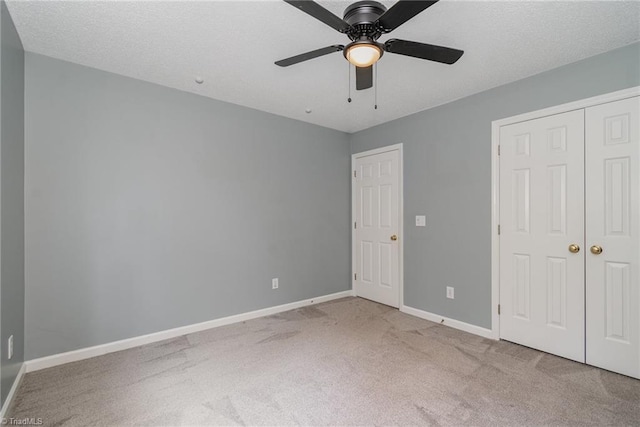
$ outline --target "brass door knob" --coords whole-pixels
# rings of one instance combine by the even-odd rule
[[[572,253],[577,253],[581,250],[580,249],[579,245],[575,244],[570,244],[568,248],[568,250]]]
[[[601,247],[597,245],[592,245],[590,249],[591,253],[598,255],[602,253],[603,251],[602,247]]]
[[[397,239],[397,235],[393,235],[389,238],[393,241],[396,241]]]

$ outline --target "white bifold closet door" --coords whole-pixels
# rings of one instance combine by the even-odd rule
[[[501,306],[500,331],[501,338],[640,379],[640,96],[501,127],[500,132],[500,302]]]
[[[584,110],[579,110],[502,127],[500,131],[500,302],[501,306],[500,327],[501,338],[578,361],[584,362],[584,270],[583,251],[571,252],[572,244],[582,249],[584,236]]]
[[[640,378],[640,133],[640,96],[628,99],[600,105],[586,109],[586,251],[586,363],[624,374]]]

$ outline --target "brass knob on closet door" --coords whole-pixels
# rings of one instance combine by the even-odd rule
[[[580,249],[579,245],[575,244],[570,244],[568,248],[568,250],[572,253],[577,253],[581,250]]]
[[[396,241],[397,239],[397,235],[393,235],[389,238],[393,241]]]
[[[602,247],[601,247],[597,245],[592,245],[590,249],[591,253],[595,254],[593,255],[598,255],[602,253],[603,251]]]

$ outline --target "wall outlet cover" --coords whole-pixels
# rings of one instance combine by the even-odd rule
[[[417,215],[415,218],[416,226],[419,227],[425,227],[426,225],[426,216],[422,215]]]
[[[13,335],[11,335],[8,339],[8,359],[11,359],[13,355]]]
[[[449,286],[447,286],[446,289],[446,295],[448,299],[454,299],[454,288]]]
[[[272,281],[272,289],[278,289],[279,285],[279,279],[277,278],[273,278]]]

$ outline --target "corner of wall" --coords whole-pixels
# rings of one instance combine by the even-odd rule
[[[0,0],[0,402],[5,413],[17,388],[24,369],[24,304],[25,291],[24,272],[24,49],[5,1]],[[8,356],[8,339],[12,335],[13,352],[10,360]]]

